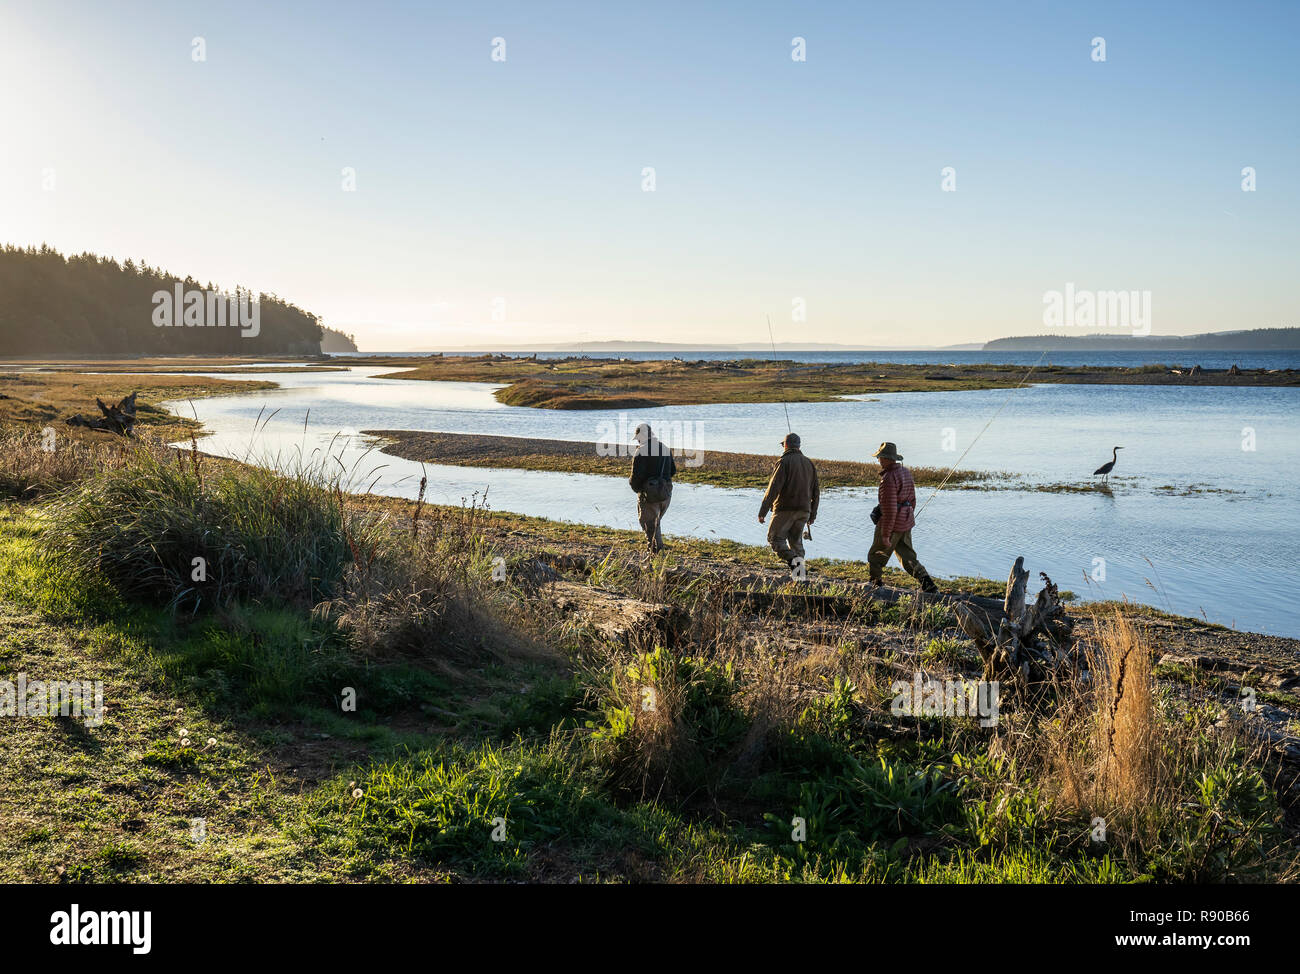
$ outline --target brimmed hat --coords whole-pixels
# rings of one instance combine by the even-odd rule
[[[878,449],[873,455],[876,459],[883,458],[887,458],[896,461],[900,461],[904,458],[897,452],[897,448],[895,443],[886,441],[882,443]]]
[[[795,449],[799,449],[801,445],[801,441],[799,435],[791,432],[782,440],[783,444],[789,448]]]

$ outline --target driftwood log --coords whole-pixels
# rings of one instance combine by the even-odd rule
[[[778,612],[785,615],[843,617],[849,616],[856,608],[855,602],[848,597],[809,593],[778,592],[750,589],[740,589],[727,592],[724,601],[730,608],[757,613]]]
[[[1039,573],[1045,584],[1032,605],[1026,603],[1025,598],[1029,574],[1022,557],[1018,557],[1010,572],[1001,614],[987,615],[967,604],[953,603],[953,610],[960,627],[974,642],[984,662],[983,680],[998,680],[1005,697],[1032,703],[1039,699],[1065,666],[1074,662],[1073,621],[1066,615],[1056,586],[1045,573]]]
[[[80,415],[73,416],[66,421],[68,425],[77,426],[114,433],[126,437],[132,437],[136,416],[136,397],[138,393],[134,392],[112,405],[107,405],[97,397],[96,402],[103,416],[89,419]]]
[[[685,614],[678,606],[649,602],[579,583],[560,581],[548,586],[548,594],[561,617],[585,630],[593,638],[617,649],[635,650],[661,642],[671,644],[686,623]]]
[[[861,592],[872,601],[890,604],[906,599],[928,602],[964,602],[987,615],[1002,613],[1001,600],[971,594],[927,596],[914,589],[825,580],[814,576],[799,585],[800,591],[776,591],[773,586],[786,584],[785,571],[775,578],[772,573],[751,572],[738,575],[713,575],[709,572],[678,566],[661,572],[662,579],[670,583],[694,581],[703,575],[712,578],[724,588],[722,602],[729,609],[753,612],[773,612],[802,617],[848,617],[861,607],[857,598],[826,594],[820,590],[829,584]],[[538,551],[514,569],[517,577],[534,586],[559,580],[562,572],[589,574],[593,566],[590,559],[578,554]],[[634,577],[643,575],[646,569],[639,559],[629,558],[620,567]]]

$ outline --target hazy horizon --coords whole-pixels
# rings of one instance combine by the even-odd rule
[[[714,342],[703,340],[695,342],[664,342],[621,339],[593,339],[579,342],[532,342],[523,340],[511,343],[491,342],[456,345],[444,344],[378,351],[372,354],[397,353],[425,353],[475,351],[580,351],[585,348],[608,350],[650,351],[696,350],[779,351],[887,351],[896,352],[919,351],[980,350],[989,342],[956,343],[948,345],[880,345],[822,342],[816,340],[771,342]],[[1244,335],[1248,330],[1226,330],[1189,335],[1154,335],[1149,337],[1168,341],[1187,340],[1214,335]],[[1078,335],[1031,335],[1018,337],[1043,338],[1074,338]],[[1144,351],[1150,347],[1137,342],[1133,351]],[[1096,334],[1094,337],[1106,341],[1118,336]],[[359,345],[358,354],[371,354],[372,350]],[[1222,350],[1231,350],[1234,346],[1225,343]]]
[[[192,2],[118,7],[56,1],[7,3],[0,11],[0,116],[12,137],[0,154],[0,242],[93,252],[279,294],[373,350],[654,340],[692,346],[766,343],[768,314],[776,341],[901,348],[939,347],[1060,331],[1044,325],[1044,294],[1068,288],[1145,293],[1151,336],[1295,326],[1295,227],[1300,216],[1300,8],[1286,3],[1093,5],[1086,11],[1017,6],[830,4],[807,10],[771,3],[608,8],[597,3],[498,3],[475,8],[318,4],[310,12],[235,1],[214,12]]]

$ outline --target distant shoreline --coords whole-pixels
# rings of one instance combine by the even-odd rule
[[[1270,328],[1182,335],[1112,335],[1108,334],[1009,336],[982,342],[907,346],[846,344],[822,342],[703,342],[693,343],[615,340],[509,344],[444,345],[422,350],[403,350],[386,354],[412,355],[433,354],[470,355],[493,353],[524,354],[666,353],[675,354],[690,352],[727,353],[762,353],[765,357],[774,352],[847,354],[880,352],[890,354],[995,351],[1139,352],[1154,351],[1221,353],[1293,352],[1300,356],[1300,328]],[[381,352],[363,352],[353,349],[348,355],[385,354]]]

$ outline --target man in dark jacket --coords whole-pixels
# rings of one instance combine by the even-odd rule
[[[635,435],[638,447],[633,463],[629,484],[638,495],[638,518],[646,535],[650,553],[657,553],[663,546],[660,524],[671,500],[672,480],[677,471],[670,449],[654,437],[649,424],[638,425]]]
[[[816,518],[819,500],[819,485],[815,465],[802,454],[800,437],[790,432],[782,443],[784,451],[771,476],[767,490],[762,500],[758,517],[759,524],[763,523],[770,509],[774,514],[767,535],[768,543],[785,562],[793,567],[795,559],[803,559],[805,554],[802,541],[805,526],[811,526]]]

